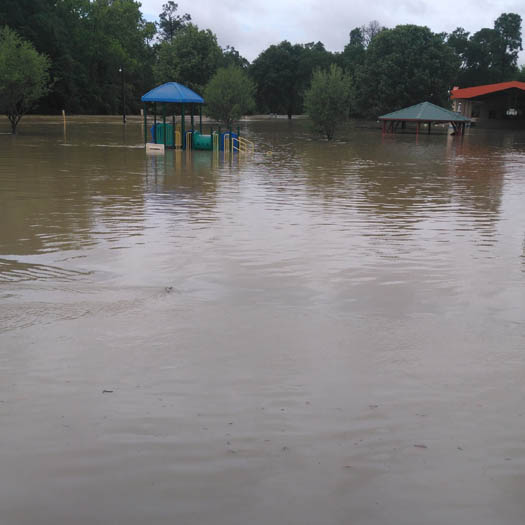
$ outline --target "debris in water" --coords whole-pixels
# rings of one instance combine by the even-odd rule
[[[422,444],[414,444],[414,447],[423,449],[427,449],[428,447],[426,445]]]
[[[103,394],[108,393],[113,393],[114,391],[115,390],[110,390],[104,389],[102,392]]]

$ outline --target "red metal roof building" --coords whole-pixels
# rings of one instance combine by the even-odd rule
[[[460,89],[456,87],[451,91],[451,98],[453,102],[453,109],[481,125],[498,127],[510,125],[517,126],[525,126],[525,82],[511,81],[465,88]]]

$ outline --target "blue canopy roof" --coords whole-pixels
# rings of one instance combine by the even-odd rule
[[[142,102],[160,102],[183,103],[189,103],[204,104],[204,99],[193,91],[183,85],[176,82],[168,82],[153,89],[141,97]]]

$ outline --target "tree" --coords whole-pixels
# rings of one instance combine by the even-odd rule
[[[17,126],[23,115],[29,111],[38,100],[48,92],[50,60],[46,56],[39,54],[29,42],[23,40],[13,31],[6,26],[0,32],[0,110],[6,114],[11,124],[12,134],[16,133]]]
[[[354,76],[358,67],[361,66],[364,62],[366,54],[365,37],[363,32],[363,28],[356,27],[349,33],[349,43],[344,48],[342,55],[344,71]]]
[[[223,52],[223,67],[227,67],[231,65],[239,67],[244,70],[247,70],[250,64],[248,60],[242,56],[240,54],[235,48],[235,47],[227,45]]]
[[[286,113],[291,120],[293,114],[298,108],[298,80],[297,73],[300,49],[286,40],[277,45],[272,45],[260,54],[253,62],[250,72],[257,86],[256,97],[258,107],[264,111],[275,113]]]
[[[470,36],[463,28],[458,28],[447,37],[447,44],[453,49],[460,60],[460,67],[454,83],[463,86],[500,82],[514,78],[518,72],[517,61],[519,52],[522,48],[521,29],[521,15],[510,13],[503,13],[494,23],[494,28],[483,28]]]
[[[212,118],[225,124],[227,128],[231,128],[233,122],[239,120],[241,116],[253,110],[255,106],[254,99],[254,95],[255,87],[245,71],[236,66],[230,66],[227,68],[220,68],[210,81],[205,90],[204,96],[206,103],[206,113]]]
[[[23,38],[30,41],[38,52],[51,57],[50,75],[53,87],[38,106],[49,113],[65,109],[69,112],[86,113],[113,113],[121,110],[121,79],[118,71],[121,66],[125,72],[125,86],[128,109],[138,110],[139,96],[152,87],[153,48],[149,45],[156,30],[154,23],[145,21],[140,10],[140,3],[134,0],[0,0],[0,18]]]
[[[158,26],[161,40],[172,42],[177,32],[187,25],[191,20],[191,15],[187,13],[178,16],[176,13],[178,9],[178,4],[170,0],[162,6],[163,10],[159,16]]]
[[[364,47],[368,47],[372,40],[382,31],[386,29],[385,27],[381,26],[377,20],[373,20],[366,26],[362,26],[361,29],[364,39]]]
[[[498,59],[500,70],[501,80],[506,79],[509,74],[515,74],[517,69],[518,52],[522,50],[521,25],[522,20],[520,15],[512,13],[504,13],[494,22],[494,29],[498,36],[498,41],[497,45],[499,49]]]
[[[355,86],[357,110],[363,116],[373,117],[423,101],[429,101],[445,107],[448,103],[448,91],[457,73],[459,60],[451,47],[445,44],[444,35],[432,33],[427,27],[412,25],[402,25],[394,28],[381,31],[371,42],[367,49],[364,65],[359,70]]]
[[[255,80],[257,88],[256,95],[257,104],[261,111],[287,114],[290,119],[294,113],[303,113],[303,95],[309,84],[313,70],[317,67],[326,68],[334,61],[334,56],[326,50],[322,42],[292,45],[289,41],[284,41],[279,44],[271,46],[261,53],[253,63],[250,69],[251,76]]]
[[[209,30],[199,30],[196,25],[189,24],[178,32],[172,42],[165,41],[160,45],[154,70],[155,79],[158,84],[170,81],[175,81],[186,85],[197,92],[201,92],[219,67],[222,56],[222,51],[218,44],[216,35]]]
[[[351,81],[349,76],[345,74],[341,68],[333,63],[328,71],[319,69],[315,70],[312,79],[311,85],[305,95],[305,108],[307,113],[317,129],[330,141],[333,137],[337,127],[348,118],[350,106],[351,90]]]

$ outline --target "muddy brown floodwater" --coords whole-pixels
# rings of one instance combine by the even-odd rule
[[[472,132],[464,138],[404,135],[382,138],[379,130],[355,129],[331,144],[314,140],[304,121],[269,120],[244,123],[242,130],[258,146],[254,157],[228,162],[207,152],[145,156],[139,121],[122,126],[119,119],[73,118],[65,131],[57,118],[25,118],[18,136],[0,135],[0,524],[5,525],[203,525],[377,525],[516,525],[525,523],[525,132]]]

